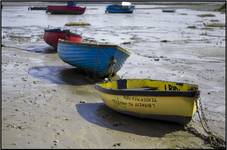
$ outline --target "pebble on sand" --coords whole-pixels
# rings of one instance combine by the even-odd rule
[[[113,144],[113,147],[120,146],[122,144],[120,143],[117,143]]]
[[[81,99],[80,103],[86,103],[86,101],[82,100]]]
[[[162,40],[159,42],[171,42],[167,40],[166,40]]]

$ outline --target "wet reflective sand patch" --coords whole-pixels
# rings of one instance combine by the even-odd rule
[[[21,46],[19,47],[27,51],[38,53],[57,53],[57,50],[52,47],[45,44],[34,44],[30,45],[26,46],[27,45],[23,46]]]
[[[91,75],[83,71],[76,68],[71,67],[59,66],[36,66],[38,67],[33,67],[28,70],[29,74],[37,78],[47,80],[52,83],[58,84],[77,85],[81,85],[94,84],[103,80],[104,79],[97,79],[88,77]]]

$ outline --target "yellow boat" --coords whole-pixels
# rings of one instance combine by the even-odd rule
[[[196,103],[200,93],[198,89],[198,85],[192,84],[164,81],[159,80],[141,79],[119,79],[121,80],[103,82],[95,84],[95,89],[96,89],[106,105],[111,108],[119,112],[143,118],[148,118],[162,120],[171,121],[176,122],[182,124],[187,124],[191,120],[194,115],[196,111]]]

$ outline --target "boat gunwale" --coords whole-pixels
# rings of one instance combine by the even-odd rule
[[[65,33],[66,32],[70,32],[70,30],[68,29],[54,28],[45,28],[44,31],[45,33],[48,32],[63,33],[61,32]]]
[[[74,35],[82,37],[80,34],[74,33],[72,32],[68,29],[52,28],[54,29],[44,29],[44,33],[67,33],[71,35]],[[55,30],[60,29],[57,31]]]
[[[200,95],[200,91],[199,90],[189,91],[161,91],[143,90],[135,90],[125,89],[121,89],[105,88],[98,84],[102,84],[104,82],[100,82],[95,84],[95,89],[96,89],[101,92],[108,94],[114,95],[125,96],[171,96],[188,97],[198,97]],[[162,81],[162,80],[143,79],[142,79],[130,79],[133,80],[145,80],[158,81]],[[197,86],[196,87],[198,86],[194,84],[183,83],[177,82],[173,82],[171,83],[186,84],[193,86]],[[172,82],[170,81],[163,81],[165,82]],[[122,80],[121,78],[120,80]]]
[[[95,44],[86,42],[79,43],[77,43],[70,41],[61,39],[60,38],[58,43],[64,43],[76,45],[84,45],[98,47],[103,47],[101,48],[106,47],[112,47],[116,48],[121,51],[125,53],[128,57],[130,56],[130,52],[124,48],[121,47],[117,45],[111,44],[105,44],[93,43]]]
[[[74,8],[81,9],[85,9],[88,7],[84,6],[76,6],[78,5],[74,6],[69,6],[65,5],[67,6],[63,5],[65,6],[59,5],[48,5],[47,8],[55,8],[53,7],[58,8]]]
[[[79,11],[79,14],[83,14],[85,11],[87,7],[85,6],[69,6],[55,5],[48,5],[46,9],[46,12],[53,12],[51,13],[55,12],[59,13],[57,12],[70,12],[77,14],[78,12],[76,13],[76,11]],[[59,9],[60,8],[62,9]]]

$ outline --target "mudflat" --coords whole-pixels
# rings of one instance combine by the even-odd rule
[[[81,21],[90,23],[90,26],[80,27],[66,27],[77,33],[81,33],[84,39],[117,44],[129,50],[131,55],[117,74],[119,78],[144,78],[192,83],[199,85],[201,101],[203,105],[203,111],[210,129],[225,141],[225,26],[206,26],[212,23],[225,24],[225,13],[214,11],[216,4],[212,10],[205,10],[194,5],[185,7],[181,5],[137,5],[134,14],[105,14],[106,4],[80,4],[87,7],[85,14],[77,16],[59,15],[49,15],[42,11],[29,11],[27,5],[3,5],[2,16],[2,123],[2,148],[9,148],[215,148],[202,138],[181,126],[173,123],[148,119],[141,119],[118,113],[105,106],[94,88],[94,84],[104,79],[96,79],[72,66],[62,61],[55,50],[44,42],[42,37],[45,29],[48,25],[54,27],[62,27],[68,22],[77,22]],[[206,135],[196,114],[191,123],[200,133]],[[175,8],[175,13],[165,13],[161,11],[165,8]],[[39,5],[43,3],[33,3]]]

